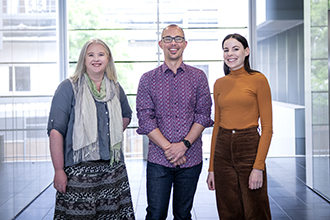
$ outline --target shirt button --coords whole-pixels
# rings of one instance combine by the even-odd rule
[[[108,114],[108,112],[105,113]]]
[[[235,130],[232,130],[233,135],[235,132]]]
[[[109,136],[109,133],[106,135]]]

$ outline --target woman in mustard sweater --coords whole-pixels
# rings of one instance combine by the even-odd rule
[[[209,172],[207,183],[210,190],[215,190],[219,216],[221,220],[233,219],[238,220],[259,219],[266,220],[271,218],[267,189],[267,185],[265,161],[268,151],[272,135],[272,105],[270,88],[266,77],[261,73],[250,68],[249,61],[250,50],[246,39],[242,36],[238,34],[231,34],[226,36],[222,43],[222,47],[224,51],[224,68],[225,76],[217,80],[214,85],[215,118],[212,139]],[[259,134],[259,118],[261,126],[261,137]]]

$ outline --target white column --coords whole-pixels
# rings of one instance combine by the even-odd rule
[[[310,21],[310,0],[304,0],[304,52],[304,56],[305,90],[305,139],[306,145],[305,143],[306,161],[306,183],[309,187],[313,188],[313,162],[312,129],[312,101],[311,94],[312,96],[311,85],[311,42],[310,44],[311,39],[310,32],[311,34]]]
[[[60,82],[64,80],[64,79],[68,77],[68,56],[69,58],[68,51],[68,38],[67,25],[68,19],[67,4],[67,0],[60,0],[62,1],[57,1],[57,9],[58,11],[57,16],[58,14],[57,21],[57,33],[58,38],[57,40],[58,50],[58,54],[59,60],[58,58],[59,76],[59,80]]]
[[[248,24],[249,36],[249,45],[251,53],[250,54],[250,64],[252,69],[256,68],[257,62],[256,63],[257,55],[257,39],[256,12],[256,0],[249,0],[249,9],[248,14],[249,20]]]
[[[0,50],[4,49],[3,48],[3,30],[2,32],[3,26],[3,1],[0,1],[0,10],[1,8],[0,13],[0,31],[1,29],[0,34]]]

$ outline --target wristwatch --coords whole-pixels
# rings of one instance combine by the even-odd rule
[[[191,145],[191,144],[188,140],[184,139],[182,141],[187,148],[190,149]]]

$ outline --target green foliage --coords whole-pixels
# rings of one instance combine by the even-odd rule
[[[316,125],[328,124],[329,119],[328,114],[329,116],[328,111],[329,99],[327,91],[324,92],[312,93],[312,113],[313,111],[312,118],[313,124]]]
[[[69,61],[76,61],[79,55],[81,47],[83,46],[86,41],[92,38],[96,38],[94,31],[85,31],[83,30],[100,27],[101,22],[100,15],[102,15],[102,9],[97,6],[102,4],[100,0],[87,1],[89,0],[68,0],[68,18],[69,40]]]
[[[310,4],[311,8],[310,10],[311,16],[311,26],[327,26],[327,21],[328,15],[327,17],[328,1],[326,0],[311,0]]]
[[[311,39],[312,59],[318,59],[327,58],[328,56],[328,48],[327,50],[328,44],[328,28],[326,27],[311,27]]]
[[[326,60],[316,60],[311,62],[311,81],[312,91],[327,91],[328,89],[328,61]]]
[[[328,0],[311,0],[311,40],[312,64],[311,68],[312,74],[311,78],[312,82],[312,91],[328,91],[328,60],[327,62],[328,56],[328,21],[327,16],[328,10]]]
[[[77,61],[82,47],[87,41],[94,38],[98,38],[104,41],[109,47],[115,60],[129,60],[129,55],[126,51],[128,47],[128,41],[123,35],[116,34],[116,30],[106,30],[112,28],[111,21],[106,21],[102,8],[104,1],[100,0],[68,0],[68,16],[69,50],[69,61]],[[125,90],[126,94],[132,92],[126,89],[134,87],[128,84],[127,79],[128,74],[133,68],[131,64],[127,64],[123,65],[116,65],[116,68],[118,76],[118,80]],[[70,75],[72,75],[76,65],[70,65]]]

